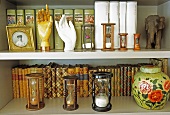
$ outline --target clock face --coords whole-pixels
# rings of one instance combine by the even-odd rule
[[[27,45],[28,41],[28,37],[24,32],[18,31],[19,32],[15,32],[12,36],[12,40],[15,45],[19,47],[25,47]]]

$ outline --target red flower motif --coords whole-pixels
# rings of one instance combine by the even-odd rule
[[[143,94],[147,94],[151,92],[152,90],[152,85],[145,81],[143,81],[139,84],[140,90],[142,93]]]
[[[162,91],[160,90],[154,90],[156,91],[152,91],[152,92],[148,94],[148,97],[151,102],[160,102],[162,100],[163,96]]]
[[[164,83],[164,89],[168,92],[170,88],[170,80],[166,80]]]

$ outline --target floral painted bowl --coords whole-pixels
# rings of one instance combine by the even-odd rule
[[[165,73],[161,72],[161,68],[160,68],[156,66],[143,66],[139,69],[141,70],[135,74],[132,86],[132,92],[135,100],[138,105],[143,108],[152,110],[161,109],[165,106],[166,103],[169,98],[170,81],[168,76]]]

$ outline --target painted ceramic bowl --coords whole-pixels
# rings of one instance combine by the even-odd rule
[[[170,81],[168,76],[165,73],[161,72],[161,68],[160,68],[156,66],[143,66],[139,69],[141,70],[135,74],[134,79],[133,81],[132,79],[132,92],[135,100],[138,105],[143,108],[152,110],[161,109],[165,106],[166,103],[169,98]]]

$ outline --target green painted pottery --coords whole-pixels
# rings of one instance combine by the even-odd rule
[[[152,110],[161,109],[164,107],[169,97],[170,82],[169,78],[165,73],[161,72],[161,68],[160,68],[156,66],[143,66],[139,69],[141,70],[135,74],[134,79],[132,79],[132,92],[135,100],[138,105],[143,108]]]

